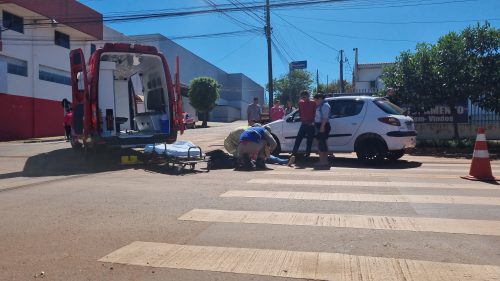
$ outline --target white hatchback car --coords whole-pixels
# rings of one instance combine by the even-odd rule
[[[330,123],[332,127],[328,141],[329,152],[356,152],[358,159],[370,162],[380,161],[384,159],[395,160],[401,158],[405,153],[406,149],[415,147],[417,134],[413,119],[405,115],[403,110],[386,99],[378,97],[357,96],[327,98],[326,101],[331,105]],[[278,142],[278,146],[274,153],[291,152],[301,123],[298,109],[282,119],[269,124],[273,135]],[[298,152],[305,152],[306,140],[304,138]],[[312,151],[316,151],[317,143],[315,139]]]

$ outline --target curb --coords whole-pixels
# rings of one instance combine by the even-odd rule
[[[43,139],[33,139],[22,141],[22,143],[41,143],[54,142],[65,141],[65,138],[63,137],[59,138]]]

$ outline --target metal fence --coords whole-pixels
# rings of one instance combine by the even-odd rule
[[[471,103],[469,103],[469,121],[471,124],[478,125],[489,125],[500,124],[500,112],[489,111]]]

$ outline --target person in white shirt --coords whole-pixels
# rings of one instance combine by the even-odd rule
[[[329,136],[331,129],[329,121],[330,111],[330,105],[325,100],[326,95],[319,93],[313,97],[317,105],[315,115],[315,126],[317,134],[316,137],[318,141],[318,146],[320,161],[315,165],[315,169],[323,169],[330,170],[330,165],[328,159],[328,149],[327,140]]]

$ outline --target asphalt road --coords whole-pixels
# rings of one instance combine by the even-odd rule
[[[500,185],[464,181],[458,177],[468,173],[470,160],[449,158],[405,156],[402,161],[377,167],[362,166],[349,154],[338,154],[330,171],[313,171],[310,167],[294,168],[270,165],[273,170],[254,172],[237,172],[230,170],[218,170],[207,173],[189,173],[179,176],[171,175],[161,166],[124,166],[118,164],[118,154],[85,158],[64,142],[30,143],[0,143],[0,280],[298,280],[500,280]],[[242,123],[217,124],[213,128],[190,130],[180,138],[194,141],[206,150],[221,148],[226,133]],[[500,162],[492,163],[494,175],[500,176]]]

